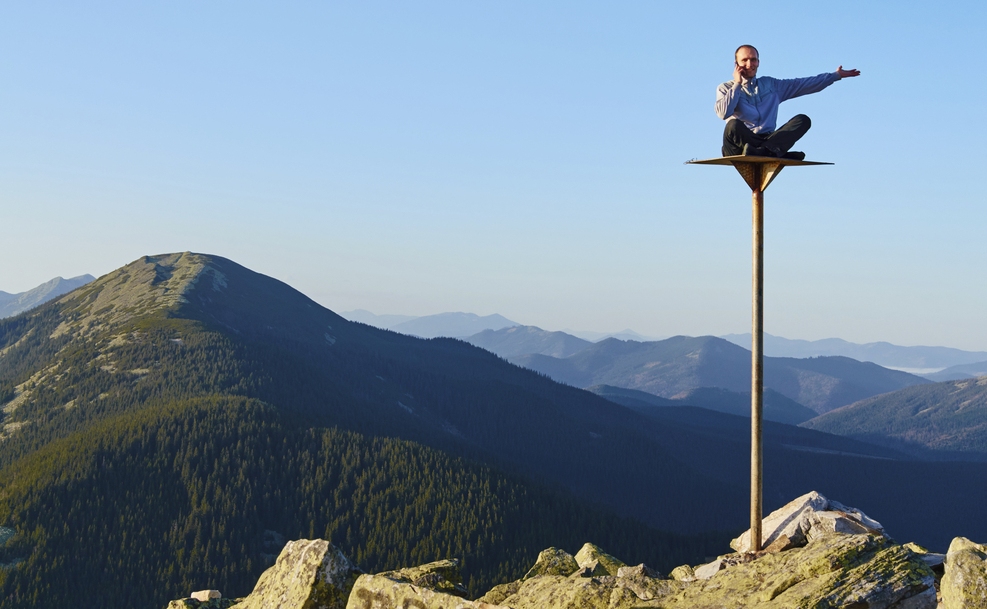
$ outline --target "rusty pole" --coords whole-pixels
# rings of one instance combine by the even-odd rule
[[[763,391],[763,218],[764,191],[785,166],[797,166],[832,165],[828,163],[769,157],[754,157],[741,155],[690,161],[686,164],[717,165],[732,165],[740,174],[752,191],[752,231],[753,235],[752,256],[752,349],[751,394],[751,434],[750,545],[747,551],[760,551],[762,546],[763,449],[762,438]]]
[[[763,467],[762,446],[763,380],[763,319],[764,285],[763,262],[764,258],[763,243],[763,190],[757,188],[752,191],[752,350],[751,387],[751,476],[750,499],[750,527],[751,537],[749,551],[754,552],[760,551],[762,540],[762,471]]]

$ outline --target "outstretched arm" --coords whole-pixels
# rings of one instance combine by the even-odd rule
[[[850,77],[855,77],[861,75],[860,71],[856,69],[844,70],[841,64],[835,72],[840,79]]]

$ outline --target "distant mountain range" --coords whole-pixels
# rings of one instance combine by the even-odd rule
[[[403,315],[378,315],[366,310],[359,309],[340,313],[348,320],[425,338],[444,337],[462,338],[507,358],[535,353],[563,357],[574,354],[573,349],[610,338],[639,342],[655,342],[660,339],[643,335],[629,329],[613,333],[566,330],[560,331],[546,331],[534,326],[525,326],[496,314],[482,317],[471,313],[444,313],[419,317]],[[987,369],[987,351],[966,351],[949,347],[901,346],[885,342],[859,344],[836,338],[811,341],[789,339],[765,333],[765,355],[771,357],[810,358],[824,356],[843,356],[863,362],[873,362],[883,367],[904,371],[936,382],[975,377]],[[725,335],[720,337],[748,350],[751,343],[750,333]],[[494,335],[477,336],[480,332],[501,330],[510,327],[526,328],[513,338]],[[546,343],[537,347],[538,340]]]
[[[446,337],[455,338],[465,338],[486,330],[497,330],[521,325],[498,314],[480,316],[470,313],[443,313],[425,316],[389,315],[377,315],[364,309],[341,312],[341,316],[349,320],[424,338]],[[629,329],[614,333],[569,330],[558,333],[587,342],[595,342],[611,337],[627,340],[646,341],[655,339],[640,334]]]
[[[518,324],[498,314],[479,316],[472,313],[452,312],[418,317],[398,315],[377,315],[365,310],[356,310],[343,313],[344,318],[373,326],[423,338],[435,338],[439,337],[462,338],[490,329],[497,330],[519,325]]]
[[[596,385],[608,385],[644,391],[665,398],[679,398],[698,388],[715,387],[736,392],[750,391],[750,352],[725,340],[714,337],[675,337],[665,340],[645,343],[607,339],[564,357],[556,357],[536,352],[525,355],[504,355],[518,351],[508,339],[515,337],[533,347],[561,339],[550,334],[526,333],[514,329],[470,337],[468,341],[496,347],[495,352],[512,362],[542,373],[560,382],[584,388]],[[844,357],[829,356],[803,359],[766,357],[764,364],[765,386],[818,413],[822,413],[865,398],[929,381],[911,374]],[[501,341],[494,340],[498,333]]]
[[[68,279],[57,277],[28,291],[14,294],[0,291],[0,318],[11,317],[31,309],[89,283],[95,279],[92,275],[86,274]]]
[[[960,365],[987,362],[987,352],[974,352],[945,347],[911,346],[900,346],[885,342],[857,344],[836,338],[811,341],[803,340],[795,340],[764,334],[764,351],[766,356],[803,358],[822,356],[842,356],[865,362],[872,362],[885,367],[905,370],[933,380],[947,380],[933,378],[933,374],[942,369]],[[721,337],[742,347],[749,348],[751,344],[751,334],[728,334]]]
[[[967,379],[981,377],[987,375],[987,361],[975,362],[977,363],[955,365],[935,373],[921,375],[936,382]]]

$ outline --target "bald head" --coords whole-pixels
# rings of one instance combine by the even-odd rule
[[[759,65],[759,54],[756,48],[751,45],[741,45],[735,52],[735,63],[740,74],[743,78],[749,80],[755,78]]]

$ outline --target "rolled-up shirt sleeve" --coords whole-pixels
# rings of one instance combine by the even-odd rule
[[[739,102],[740,85],[732,81],[728,81],[718,86],[715,105],[715,112],[720,119],[726,119],[733,115]]]

